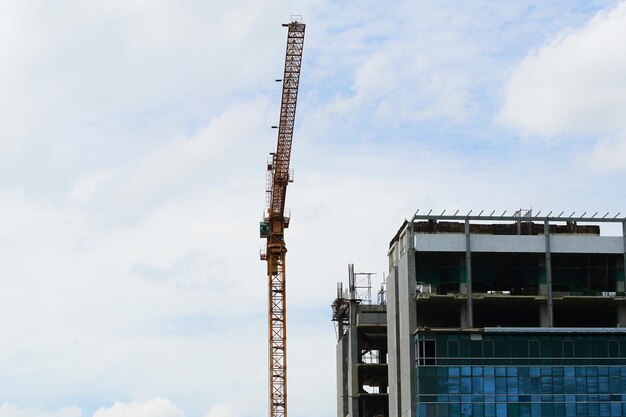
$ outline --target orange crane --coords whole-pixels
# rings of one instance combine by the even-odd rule
[[[277,149],[268,162],[267,169],[266,209],[263,220],[260,225],[260,237],[266,239],[265,253],[261,252],[261,260],[267,261],[267,270],[269,285],[269,394],[270,417],[286,417],[287,413],[286,318],[286,278],[285,259],[287,250],[284,238],[284,229],[289,226],[289,216],[285,214],[285,201],[287,185],[292,181],[292,176],[289,168],[300,73],[305,29],[305,24],[293,19],[291,23],[282,25],[288,28],[288,32],[280,114]]]

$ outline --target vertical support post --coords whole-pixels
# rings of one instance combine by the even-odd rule
[[[415,237],[415,230],[414,225],[416,216],[414,215],[411,220],[410,226],[409,229],[409,242],[407,242],[407,249],[415,249],[415,241],[414,243]]]
[[[624,271],[625,276],[623,281],[616,279],[616,290],[617,294],[623,294],[626,289],[626,219],[622,219],[623,243],[623,249],[624,251],[622,267]],[[622,305],[619,305],[617,311],[617,319],[618,327],[626,327],[626,306]]]
[[[471,260],[470,227],[469,219],[465,219],[465,238],[466,260],[466,286],[467,308],[467,319],[468,327],[471,328],[473,327],[473,302],[472,279],[472,264]]]
[[[622,267],[624,270],[625,275],[626,275],[626,218],[622,222],[622,233],[623,237],[624,255],[622,259]],[[615,291],[618,293],[623,295],[626,290],[626,276],[624,276],[622,279],[615,279]],[[619,267],[619,263],[615,266]],[[622,323],[620,320],[620,326]]]
[[[554,327],[553,308],[552,278],[551,258],[550,235],[550,225],[547,219],[544,222],[545,251],[546,282],[547,290],[547,299],[548,321],[548,327]]]
[[[624,272],[625,276],[624,278],[626,284],[626,217],[623,221],[622,219],[623,238],[624,260]]]

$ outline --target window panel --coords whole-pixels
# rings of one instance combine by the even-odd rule
[[[461,377],[461,393],[464,394],[468,394],[472,392],[472,387],[471,378],[469,377]]]
[[[589,417],[594,417],[599,416],[599,404],[596,402],[591,402],[587,403],[587,412]]]
[[[531,377],[530,379],[530,383],[531,393],[534,394],[539,394],[541,391],[541,381],[540,377]]]
[[[490,340],[484,340],[483,343],[483,355],[485,358],[489,358],[494,357],[494,342]]]
[[[493,377],[485,377],[484,380],[484,393],[487,394],[495,394],[496,390],[495,389],[495,378]]]
[[[599,412],[600,410],[599,416],[604,417],[610,417],[611,414],[610,403],[602,403],[602,401],[599,405],[600,409]]]
[[[454,377],[448,379],[448,389],[450,394],[460,394],[460,378],[456,377]]]
[[[449,340],[448,343],[448,356],[454,358],[459,357],[459,345],[458,341],[454,340]]]
[[[622,408],[620,403],[611,403],[611,416],[617,417],[622,416]]]
[[[483,394],[484,392],[483,378],[476,376],[472,378],[472,393],[477,394]]]
[[[469,340],[461,340],[459,344],[460,353],[460,357],[466,358],[470,357],[471,352]]]
[[[472,403],[472,412],[471,417],[485,417],[485,408],[483,403],[481,402],[476,402]]]
[[[507,406],[508,417],[519,417],[519,404],[512,403],[508,403]]]
[[[495,352],[495,356],[498,357],[510,357],[511,355],[510,348],[510,344],[507,343],[503,341],[496,341],[495,343],[494,341]]]
[[[479,340],[480,341],[472,341],[470,342],[471,356],[473,358],[482,358],[483,354],[482,355],[482,350],[483,342]]]
[[[554,415],[557,416],[566,416],[565,403],[555,403],[554,406]]]
[[[526,393],[530,394],[531,392],[530,377],[528,376],[524,376],[520,375],[519,377],[518,375],[518,383],[519,393]],[[522,371],[522,369],[519,370]]]
[[[591,357],[591,355],[589,351],[589,345],[583,340],[575,340],[574,343],[574,357],[579,358],[586,358]]]
[[[531,404],[529,403],[521,403],[519,406],[519,412],[520,417],[531,417]]]
[[[464,417],[472,417],[472,404],[470,403],[462,403],[461,406],[461,416]]]
[[[542,411],[542,417],[553,417],[554,415],[554,407],[552,403],[543,403],[541,407]]]
[[[600,376],[599,378],[598,376],[598,390],[600,394],[607,394],[610,392],[609,385],[609,377],[604,376]]]
[[[507,392],[510,394],[518,394],[518,390],[517,379],[516,377],[507,377]]]
[[[545,358],[549,358],[553,357],[552,348],[551,338],[545,337],[541,339],[540,346],[541,351],[540,356],[540,357]]]
[[[552,382],[552,378],[548,376],[543,376],[545,377],[541,377],[541,390],[542,394],[550,394],[554,391],[552,391],[553,386]]]
[[[506,378],[504,377],[496,377],[495,380],[495,389],[497,394],[505,394],[507,393],[506,382]]]
[[[508,417],[507,408],[507,404],[505,403],[497,403],[496,406],[496,417]]]
[[[564,393],[564,378],[561,376],[554,376],[552,380],[553,382],[553,393],[557,394],[561,394]]]

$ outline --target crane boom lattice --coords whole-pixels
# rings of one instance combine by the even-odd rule
[[[269,205],[264,220],[261,224],[260,231],[261,237],[267,239],[265,252],[260,258],[267,261],[269,288],[269,315],[269,395],[270,417],[286,417],[287,413],[286,316],[286,276],[285,261],[287,249],[284,239],[284,230],[289,224],[289,217],[285,215],[285,199],[287,186],[291,179],[289,168],[303,48],[305,26],[302,22],[293,21],[282,26],[288,27],[288,34],[283,81],[277,149],[268,165],[268,181],[267,188]]]

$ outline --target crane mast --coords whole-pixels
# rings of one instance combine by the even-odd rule
[[[284,238],[284,229],[289,226],[289,216],[285,214],[285,198],[288,183],[292,180],[289,168],[303,47],[305,28],[304,24],[295,20],[283,26],[288,28],[288,33],[282,91],[277,147],[268,164],[266,198],[267,209],[260,227],[260,236],[266,239],[266,252],[261,254],[261,259],[267,261],[267,270],[269,286],[269,397],[270,417],[286,417],[287,413],[286,318],[286,274],[285,261],[287,249]]]

